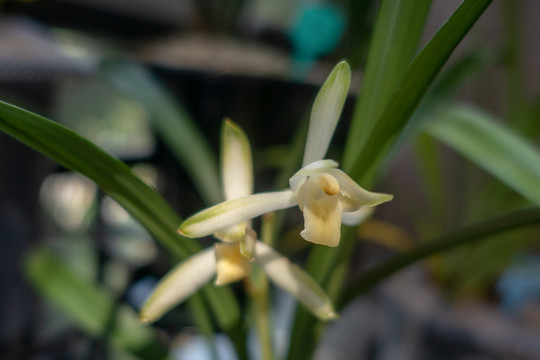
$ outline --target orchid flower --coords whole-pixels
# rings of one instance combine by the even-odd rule
[[[211,280],[216,274],[215,285],[222,285],[243,279],[251,273],[252,261],[259,266],[274,283],[290,293],[322,320],[330,320],[338,317],[329,298],[316,282],[305,272],[269,246],[257,239],[248,217],[240,222],[216,229],[212,234],[222,241],[194,255],[179,264],[161,279],[141,310],[140,317],[142,321],[149,322],[157,320],[165,313],[182,302]],[[241,128],[230,120],[226,120],[222,129],[222,155],[221,160],[222,176],[225,198],[231,201],[250,196],[253,190],[253,178],[251,152],[248,140]]]
[[[356,225],[374,206],[392,200],[392,195],[369,192],[358,185],[346,174],[338,168],[338,162],[324,158],[347,96],[351,77],[350,68],[346,62],[340,62],[332,71],[323,85],[314,102],[312,109],[302,168],[295,173],[289,180],[290,189],[282,191],[255,194],[229,200],[204,210],[187,219],[178,229],[181,234],[188,237],[202,237],[269,212],[298,205],[304,216],[304,229],[300,234],[306,241],[333,247],[339,245],[342,220],[348,225]]]

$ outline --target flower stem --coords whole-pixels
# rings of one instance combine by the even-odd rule
[[[251,311],[256,328],[260,343],[260,354],[262,360],[274,360],[272,329],[270,315],[269,285],[267,277],[261,269],[254,267],[248,281],[247,291],[251,299]],[[275,230],[275,220],[274,213],[268,213],[263,216],[261,231],[261,240],[268,245],[272,246]]]

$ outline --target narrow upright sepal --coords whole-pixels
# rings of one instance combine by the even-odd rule
[[[305,151],[304,153],[303,166],[318,160],[323,159],[326,153],[331,139],[341,114],[349,90],[351,79],[351,71],[349,66],[346,61],[341,61],[334,68],[321,88],[314,102],[312,109]]]

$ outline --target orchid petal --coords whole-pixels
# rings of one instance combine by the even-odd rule
[[[245,235],[239,242],[240,248],[240,252],[247,260],[252,261],[253,261],[253,256],[255,245],[257,235],[255,231],[250,227],[247,227]]]
[[[342,61],[334,68],[321,88],[314,102],[311,114],[310,123],[304,156],[303,166],[317,160],[323,159],[327,151],[329,144],[342,111],[349,89],[351,78],[351,71],[349,66],[346,62]]]
[[[341,198],[338,194],[330,195],[326,193],[310,178],[303,184],[298,193],[297,200],[304,217],[304,230],[299,234],[306,240],[318,244],[334,247],[338,245],[340,241],[340,235],[342,215],[342,205]],[[329,174],[325,173],[323,174],[333,179]]]
[[[342,217],[342,224],[350,226],[356,226],[362,223],[366,220],[372,215],[374,211],[374,207],[363,207],[358,210],[351,212],[343,212]]]
[[[250,195],[253,191],[253,171],[251,151],[249,141],[243,130],[236,124],[227,118],[223,124],[221,136],[222,150],[221,164],[224,192],[226,200],[229,200]]]
[[[336,161],[332,160],[326,159],[322,160],[315,161],[303,167],[292,176],[289,180],[290,187],[292,191],[296,194],[299,188],[303,183],[307,177],[313,175],[330,170],[331,169],[336,168],[340,165]]]
[[[178,231],[183,235],[187,237],[201,237],[206,236],[266,213],[294,206],[296,203],[293,193],[289,190],[284,190],[286,191],[262,193],[226,201],[197,213],[182,223]]]
[[[345,173],[337,168],[326,171],[331,175],[335,177],[339,183],[342,197],[343,209],[344,212],[349,212],[358,210],[362,207],[372,207],[391,200],[393,199],[393,195],[371,192],[366,190],[361,187]]]
[[[214,236],[220,240],[226,242],[231,243],[239,241],[246,236],[246,231],[247,225],[244,221],[244,223],[237,224],[229,227],[223,230],[215,232]]]
[[[216,267],[217,277],[215,281],[215,285],[225,285],[239,280],[248,276],[251,271],[251,264],[241,253],[239,243],[216,243],[215,245]]]
[[[213,248],[209,248],[190,257],[176,266],[164,277],[159,281],[150,297],[147,299],[140,313],[140,319],[144,322],[153,322],[159,319],[168,311],[181,303],[186,299],[197,291],[213,277],[216,271],[216,262]]]
[[[328,296],[315,280],[298,266],[292,263],[286,258],[264,243],[257,241],[256,246],[256,262],[265,272],[270,279],[278,286],[282,288],[291,294],[318,317],[322,320],[331,320],[339,318]]]

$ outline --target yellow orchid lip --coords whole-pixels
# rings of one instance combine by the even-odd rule
[[[240,247],[240,242],[234,243],[218,243],[214,244],[216,260],[216,270],[217,276],[214,284],[217,286],[225,285],[242,279],[249,275],[251,271],[251,266],[250,261],[241,254]]]
[[[304,230],[299,234],[306,240],[318,244],[334,247],[339,245],[341,230],[342,218],[347,217],[347,224],[352,225],[354,219],[360,220],[364,218],[361,214],[353,216],[344,216],[344,214],[355,213],[363,208],[374,206],[392,199],[391,195],[370,192],[362,188],[341,170],[337,169],[337,163],[331,160],[318,160],[300,169],[290,180],[291,188],[304,216]]]

